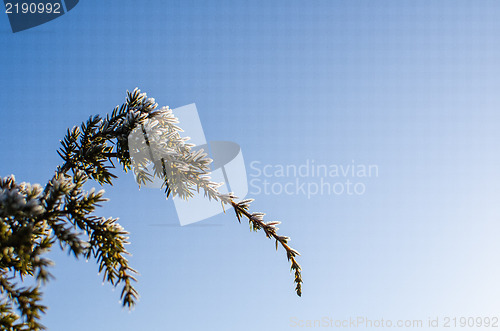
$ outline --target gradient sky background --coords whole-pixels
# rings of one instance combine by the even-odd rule
[[[309,319],[363,317],[374,319],[423,319],[425,324],[429,317],[498,316],[500,289],[500,175],[500,114],[500,5],[499,1],[383,1],[257,1],[110,1],[82,0],[71,12],[51,22],[13,35],[5,13],[0,20],[1,99],[0,142],[0,176],[15,174],[18,181],[46,183],[61,160],[56,153],[66,128],[80,123],[92,114],[105,114],[124,101],[126,91],[138,86],[161,105],[176,107],[196,103],[208,140],[231,140],[241,145],[249,174],[252,160],[268,164],[303,164],[307,159],[324,164],[377,164],[379,177],[364,180],[367,192],[361,196],[252,195],[254,210],[266,212],[269,219],[281,220],[280,232],[293,238],[291,245],[301,252],[304,282],[303,298],[296,297],[286,257],[261,233],[249,233],[247,224],[238,224],[232,212],[192,226],[180,227],[172,201],[166,201],[160,190],[138,190],[131,174],[121,174],[113,187],[105,187],[109,201],[97,212],[104,216],[120,216],[120,223],[131,232],[131,264],[141,272],[137,286],[142,298],[133,313],[120,308],[118,290],[102,284],[95,262],[77,261],[56,249],[50,255],[58,264],[52,270],[56,278],[45,289],[45,302],[50,308],[42,322],[51,330],[291,330],[290,318]]]

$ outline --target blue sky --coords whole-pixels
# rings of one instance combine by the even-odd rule
[[[109,201],[97,213],[120,218],[120,223],[131,232],[131,262],[140,272],[138,288],[142,298],[133,313],[123,310],[118,302],[119,291],[103,284],[94,262],[77,261],[56,250],[51,255],[57,264],[52,273],[58,278],[47,286],[44,300],[50,308],[43,322],[52,330],[292,330],[291,317],[300,320],[365,316],[372,319],[422,319],[427,323],[428,317],[493,316],[498,313],[500,268],[496,262],[500,254],[499,226],[500,160],[499,152],[500,21],[498,1],[165,1],[108,1],[82,0],[72,11],[51,22],[13,35],[6,14],[0,21],[0,82],[2,102],[0,128],[0,176],[14,173],[19,181],[45,183],[61,161],[56,152],[66,128],[80,123],[93,114],[105,114],[124,101],[126,91],[138,86],[161,104],[174,108],[195,102],[208,140],[232,140],[241,146],[249,175],[251,162],[300,165],[310,159],[319,164],[377,164],[378,177],[354,179],[366,185],[366,193],[359,195],[255,195],[254,209],[282,222],[280,232],[291,237],[293,246],[300,251],[304,279],[303,298],[296,297],[286,257],[261,233],[249,233],[247,224],[238,224],[232,214],[216,216],[202,223],[210,226],[179,226],[174,206],[157,190],[138,190],[131,174],[121,174],[113,187],[105,187]],[[283,185],[297,178],[269,178]]]

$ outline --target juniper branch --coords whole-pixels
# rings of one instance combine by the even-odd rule
[[[231,199],[231,204],[235,211],[237,217],[241,224],[241,216],[244,215],[249,221],[252,230],[256,231],[263,229],[267,237],[275,240],[276,245],[276,249],[278,249],[278,242],[285,249],[288,259],[291,263],[291,271],[294,271],[295,275],[294,282],[297,284],[295,289],[298,296],[301,296],[302,292],[302,283],[301,268],[296,260],[296,256],[301,254],[300,253],[288,245],[289,237],[285,236],[281,236],[277,234],[278,228],[275,226],[282,223],[278,221],[264,222],[263,217],[265,213],[250,213],[248,210],[249,203],[253,201],[253,199],[248,199],[237,202]]]
[[[124,171],[133,170],[140,185],[152,180],[154,176],[161,177],[167,198],[175,195],[185,199],[193,196],[193,192],[202,190],[206,197],[233,207],[240,222],[242,216],[246,217],[254,231],[263,230],[268,238],[273,239],[283,247],[291,264],[291,270],[295,272],[296,293],[300,296],[302,283],[301,268],[296,259],[299,253],[288,245],[289,237],[277,235],[277,222],[264,222],[262,213],[252,213],[248,211],[251,200],[236,201],[234,194],[222,194],[217,190],[221,184],[212,182],[209,176],[211,159],[201,150],[193,152],[187,139],[180,136],[181,129],[177,125],[178,121],[167,106],[158,110],[155,101],[137,89],[127,93],[127,101],[105,117],[93,116],[79,126],[68,129],[58,153],[64,161],[44,188],[26,183],[16,184],[13,176],[0,179],[0,293],[0,326],[7,330],[40,330],[44,328],[38,321],[45,308],[37,302],[41,300],[40,283],[46,282],[51,276],[47,269],[53,262],[40,256],[58,242],[62,249],[67,247],[76,257],[83,256],[96,259],[105,280],[116,286],[123,284],[121,298],[123,305],[130,308],[137,302],[138,294],[133,286],[137,272],[128,265],[127,254],[128,234],[113,217],[108,219],[94,215],[95,210],[104,199],[104,190],[84,192],[82,187],[90,178],[102,185],[111,184],[116,175],[110,171],[115,168],[115,161],[122,165]],[[149,155],[144,156],[129,148],[129,139],[134,130],[138,130],[146,139]],[[17,289],[11,282],[16,275],[23,277],[35,277],[38,282],[36,286],[28,289]],[[147,172],[148,163],[153,163],[153,175]],[[17,303],[17,309],[22,315],[17,315],[13,303]],[[161,155],[153,155],[150,151],[161,151]]]

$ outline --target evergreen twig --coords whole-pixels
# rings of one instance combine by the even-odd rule
[[[128,233],[117,223],[117,219],[95,216],[94,211],[105,199],[103,190],[85,192],[82,187],[90,178],[101,184],[111,184],[116,175],[111,172],[117,161],[125,172],[133,170],[140,185],[147,184],[154,176],[161,177],[167,198],[177,196],[187,199],[193,196],[195,191],[203,191],[206,197],[233,207],[240,222],[242,216],[246,217],[253,231],[263,230],[267,237],[275,240],[277,249],[279,243],[284,249],[295,275],[296,292],[300,297],[302,284],[301,269],[295,258],[300,254],[288,245],[289,237],[277,235],[277,222],[264,222],[262,213],[249,213],[250,198],[237,202],[233,193],[221,194],[217,188],[221,185],[211,181],[209,176],[211,160],[203,150],[191,151],[192,145],[180,136],[181,129],[177,126],[178,121],[168,107],[158,109],[154,100],[137,90],[127,93],[127,101],[105,117],[93,116],[79,126],[68,129],[58,153],[64,161],[64,165],[58,167],[52,179],[43,187],[26,183],[17,184],[13,175],[0,179],[0,295],[0,327],[5,330],[40,330],[45,328],[38,321],[47,308],[40,304],[42,294],[39,288],[52,277],[48,269],[53,263],[42,256],[56,243],[76,257],[95,258],[105,280],[115,286],[122,285],[121,299],[124,307],[134,307],[139,295],[133,286],[137,272],[128,265],[127,255]],[[148,153],[129,149],[129,140],[135,130],[139,130],[138,141],[145,138]],[[38,281],[34,286],[27,288],[18,288],[15,282],[17,276],[23,281],[25,277],[32,277]],[[153,173],[149,173],[148,166],[153,162]]]

